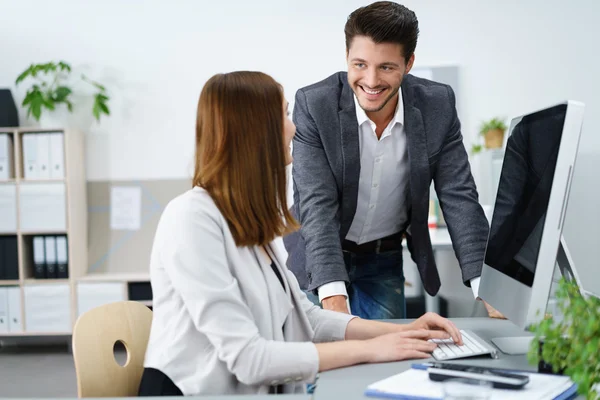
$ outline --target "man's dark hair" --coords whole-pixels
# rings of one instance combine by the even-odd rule
[[[351,13],[345,25],[346,49],[348,51],[355,36],[364,36],[368,37],[376,43],[394,43],[402,45],[405,60],[407,63],[415,50],[419,31],[417,18],[414,12],[402,5],[389,1],[379,1],[358,9]]]

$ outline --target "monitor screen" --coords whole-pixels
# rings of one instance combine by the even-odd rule
[[[490,229],[485,256],[485,264],[530,287],[533,283],[547,210],[556,166],[567,106],[561,105],[528,115],[512,123],[507,142]]]

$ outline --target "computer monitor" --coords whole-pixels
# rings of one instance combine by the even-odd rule
[[[524,329],[543,318],[550,293],[557,259],[563,268],[570,269],[568,253],[561,245],[562,230],[579,143],[585,105],[578,102],[568,101],[538,111],[517,117],[511,121],[506,142],[504,158],[490,225],[479,290],[479,296],[518,326]],[[497,338],[492,341],[502,351],[509,354],[523,354],[527,352],[531,336],[522,338]]]

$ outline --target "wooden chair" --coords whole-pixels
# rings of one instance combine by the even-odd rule
[[[79,398],[90,397],[122,397],[137,396],[143,370],[143,364],[149,336],[152,318],[152,311],[143,304],[133,301],[121,301],[97,307],[86,312],[79,317],[74,327],[72,339],[72,347],[77,380]],[[119,340],[123,344],[127,352],[127,360],[123,366],[118,364],[114,356],[114,346]]]

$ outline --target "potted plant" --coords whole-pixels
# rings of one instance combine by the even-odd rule
[[[552,372],[567,375],[578,385],[578,393],[589,399],[600,399],[600,299],[591,296],[585,297],[580,293],[578,285],[573,281],[568,281],[563,278],[560,282],[556,296],[562,316],[560,320],[555,320],[553,316],[548,316],[540,322],[531,326],[531,330],[535,335],[528,353],[528,358],[530,363],[549,366]]]
[[[63,106],[71,113],[74,107],[72,99],[73,91],[68,82],[72,70],[70,65],[62,60],[57,63],[51,62],[36,64],[32,64],[17,77],[16,82],[17,86],[28,78],[32,79],[33,82],[27,91],[25,97],[22,102],[22,106],[27,108],[27,117],[33,116],[36,121],[40,121],[44,109],[50,112],[56,111],[58,107]],[[108,105],[109,98],[106,94],[106,90],[104,86],[88,78],[84,75],[81,75],[81,80],[92,87],[96,91],[93,95],[92,116],[99,122],[102,114],[110,115],[110,111]]]
[[[491,149],[500,148],[503,146],[504,136],[507,127],[503,120],[497,117],[482,123],[480,129],[480,135],[484,137],[484,144],[474,144],[471,150],[472,154],[476,154],[483,150],[483,148]]]

